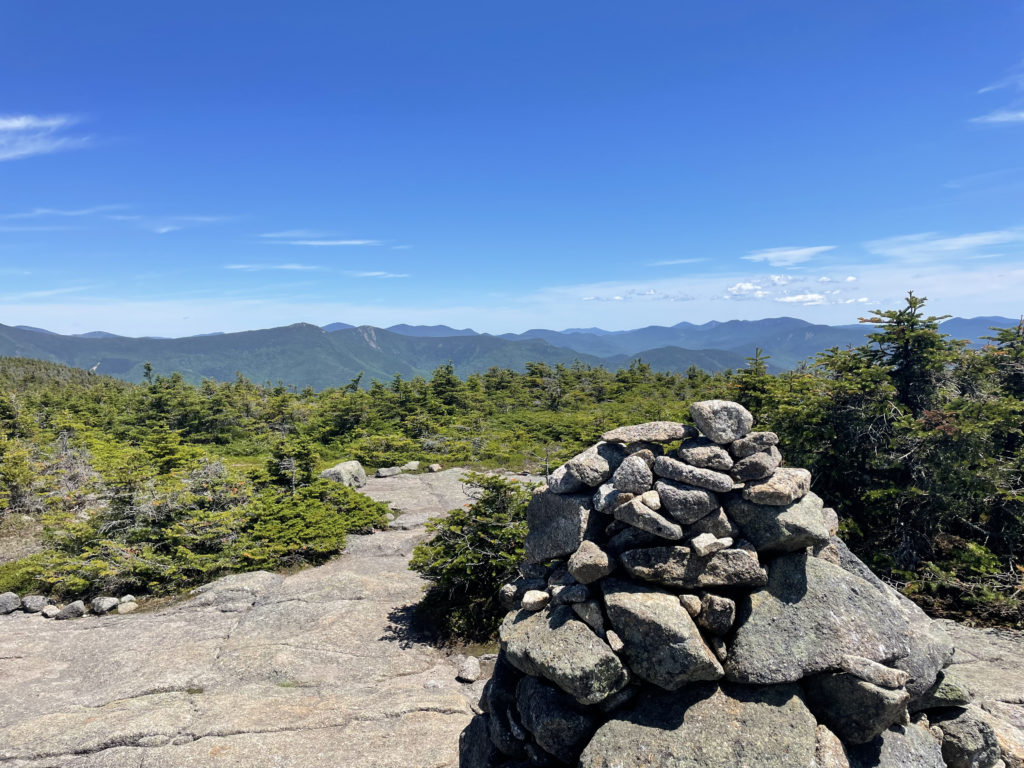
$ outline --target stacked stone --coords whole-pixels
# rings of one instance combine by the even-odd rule
[[[962,715],[970,694],[943,673],[954,650],[948,636],[919,609],[875,577],[837,538],[838,518],[813,491],[808,470],[784,467],[774,432],[751,432],[753,416],[738,403],[715,400],[692,403],[693,426],[668,421],[618,428],[556,470],[530,500],[523,576],[502,588],[500,598],[509,612],[500,629],[501,653],[481,701],[482,712],[461,735],[461,768],[577,765],[589,768],[648,766],[778,766],[943,768],[947,765],[995,766],[999,756],[978,761],[963,737],[947,736],[941,725]]]

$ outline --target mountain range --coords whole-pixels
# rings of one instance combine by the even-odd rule
[[[494,366],[523,370],[527,361],[567,365],[575,361],[615,369],[640,359],[660,371],[684,371],[693,365],[711,372],[743,366],[757,348],[770,357],[769,366],[776,370],[788,369],[828,348],[862,344],[872,327],[815,325],[795,318],[784,317],[750,321],[709,322],[699,325],[685,322],[670,326],[654,326],[624,331],[608,331],[598,328],[555,330],[535,329],[517,334],[490,335],[441,325],[429,326],[397,325],[386,329],[335,322],[323,327],[302,323],[282,327],[233,333],[214,333],[173,339],[124,337],[100,331],[71,336],[26,326],[0,326],[0,355],[35,358],[67,364],[133,381],[142,381],[145,362],[158,374],[178,372],[195,384],[205,378],[230,381],[238,372],[252,380],[319,389],[344,385],[363,372],[363,385],[375,379],[388,381],[397,374],[406,378],[429,375],[437,367],[451,360],[459,376],[482,372]],[[978,345],[993,327],[1013,327],[1018,321],[1002,317],[952,318],[941,325],[944,332]]]

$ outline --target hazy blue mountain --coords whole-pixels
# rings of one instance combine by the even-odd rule
[[[95,339],[108,338],[125,338],[118,335],[102,331],[94,331],[73,335],[79,338],[91,338]]]
[[[30,326],[23,325],[13,326],[18,329],[23,330],[53,335],[57,335],[54,332],[41,328]]]
[[[974,346],[981,346],[986,343],[982,337],[994,335],[992,328],[1003,328],[1016,327],[1021,320],[995,316],[986,316],[971,318],[950,318],[939,325],[941,331],[955,338],[970,340]]]
[[[340,322],[335,322],[322,327],[324,331],[331,332],[338,330],[354,328],[355,326],[346,323]]]
[[[480,335],[475,331],[469,328],[463,329],[455,329],[445,325],[434,325],[432,326],[399,324],[391,326],[385,329],[401,335],[417,337],[442,337],[471,336]]]

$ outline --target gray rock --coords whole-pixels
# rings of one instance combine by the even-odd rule
[[[851,768],[845,747],[837,736],[824,725],[819,725],[817,730],[814,768]]]
[[[823,520],[830,537],[834,536],[837,534],[839,527],[839,520],[838,515],[835,509],[830,507],[825,507],[822,511]]]
[[[893,690],[874,685],[848,673],[827,673],[806,678],[803,685],[808,705],[819,721],[827,726],[847,744],[863,744],[872,740],[890,727],[902,721],[907,715],[906,707],[910,697],[904,689]]]
[[[600,636],[604,636],[606,629],[604,617],[599,602],[592,599],[572,604],[572,608],[575,614]]]
[[[614,568],[614,563],[607,553],[596,544],[589,540],[583,542],[569,560],[568,565],[568,570],[575,579],[582,584],[589,584],[611,573]]]
[[[128,614],[133,612],[139,608],[138,603],[134,602],[120,603],[117,607],[117,613],[120,615]]]
[[[721,471],[729,471],[733,466],[734,462],[728,451],[720,445],[703,436],[691,440],[685,441],[676,452],[677,459],[693,466]]]
[[[726,512],[739,528],[743,536],[748,539],[759,552],[795,552],[810,546],[828,543],[829,538],[822,514],[823,502],[816,494],[809,492],[798,501],[782,506],[756,504],[734,495],[730,496],[725,502]]]
[[[703,533],[709,533],[718,538],[736,538],[739,534],[739,529],[735,526],[722,509],[718,508],[690,525],[684,532],[684,537],[694,537]]]
[[[676,546],[672,547],[654,547],[623,552],[620,556],[620,561],[631,577],[673,588],[686,589],[740,586],[755,587],[765,585],[768,576],[760,566],[755,555],[741,549],[729,549],[718,552],[707,558],[696,557],[687,547]]]
[[[60,612],[60,608],[55,605],[46,605],[41,609],[40,614],[45,618],[55,618]]]
[[[589,495],[574,495],[547,493],[540,488],[532,497],[527,509],[528,533],[525,540],[526,562],[537,563],[572,555],[583,542],[590,518],[591,508]]]
[[[654,479],[651,469],[640,455],[635,454],[625,458],[615,471],[612,480],[613,487],[620,492],[629,493],[636,495],[640,495],[651,489]]]
[[[802,553],[782,556],[770,563],[767,586],[738,600],[738,628],[731,646],[726,673],[729,680],[755,684],[793,682],[808,675],[840,668],[843,655],[852,654],[880,662],[902,657],[909,653],[908,624],[906,618],[878,596],[867,582],[830,563]]]
[[[624,643],[617,633],[610,629],[606,630],[606,639],[612,650],[616,653],[621,653],[625,647]]]
[[[90,604],[91,612],[97,615],[103,615],[117,608],[120,602],[117,598],[101,596],[93,599]]]
[[[577,582],[570,572],[566,563],[560,562],[552,566],[547,576],[547,586],[568,586]]]
[[[362,488],[366,483],[367,477],[364,469],[360,462],[355,460],[350,460],[339,463],[321,473],[320,477],[354,488]]]
[[[728,598],[716,595],[708,594],[702,599],[701,610],[698,620],[699,625],[714,635],[723,636],[730,630],[735,620],[736,612],[736,606],[734,601]]]
[[[844,655],[839,663],[842,670],[860,679],[881,687],[893,690],[903,688],[909,679],[909,675],[905,671],[892,668],[866,658],[854,655]]]
[[[679,599],[680,603],[692,618],[697,618],[702,610],[702,601],[699,596],[692,594],[680,594]]]
[[[443,469],[442,465],[438,463],[433,463],[428,465],[427,470],[430,473],[434,473],[441,472]]]
[[[755,453],[767,451],[773,446],[777,446],[779,439],[775,432],[751,432],[744,437],[736,440],[729,444],[728,449],[735,459],[742,459]]]
[[[546,752],[564,763],[575,764],[582,750],[596,730],[596,723],[592,715],[577,704],[574,699],[556,688],[532,677],[525,677],[519,683],[517,693],[518,710],[521,716],[523,726],[531,733],[539,746]]]
[[[648,452],[654,457],[665,454],[665,446],[659,443],[640,441],[630,443],[623,445],[627,455],[631,455],[638,453]]]
[[[720,509],[719,502],[714,493],[704,488],[699,488],[689,485],[668,480],[659,479],[655,483],[654,490],[658,492],[662,505],[662,510],[674,520],[685,525],[695,523]]]
[[[847,751],[851,768],[933,768],[946,768],[939,744],[927,730],[917,725],[896,725],[866,744],[848,747]]]
[[[809,492],[811,477],[809,470],[798,468],[780,468],[770,477],[764,480],[747,483],[742,493],[744,499],[757,504],[776,506],[785,506],[801,498]]]
[[[524,673],[545,678],[584,704],[596,704],[624,687],[628,679],[627,673],[616,655],[585,623],[576,619],[572,609],[566,606],[560,606],[549,611],[509,613],[500,627],[500,642],[510,663]]]
[[[65,605],[54,617],[57,620],[63,620],[79,618],[85,615],[86,609],[85,603],[80,600]]]
[[[586,486],[597,487],[604,483],[610,478],[621,463],[626,454],[622,446],[612,443],[602,442],[590,447],[565,463],[566,471]]]
[[[481,667],[479,659],[474,656],[466,656],[460,663],[457,671],[456,678],[459,682],[468,683],[474,683],[480,678],[481,672]]]
[[[658,492],[652,489],[641,494],[640,499],[647,507],[654,511],[660,511],[662,506],[661,498]]]
[[[475,716],[459,736],[459,768],[495,768],[501,758],[501,754],[494,745],[489,735],[490,728],[489,724],[490,716],[485,714]]]
[[[27,595],[21,600],[23,610],[28,613],[37,613],[42,611],[47,605],[51,605],[53,601],[49,598],[39,595]]]
[[[130,594],[122,596],[119,600],[120,603],[132,603],[136,602],[136,598]]]
[[[690,466],[667,456],[661,456],[656,459],[653,467],[654,473],[660,477],[669,479],[689,485],[718,492],[727,492],[732,490],[734,483],[730,476],[713,470]]]
[[[704,642],[692,619],[676,597],[664,592],[617,579],[606,579],[602,584],[605,605],[609,621],[624,644],[623,654],[631,670],[641,678],[667,690],[677,690],[689,682],[717,680],[723,676],[722,667]]]
[[[731,477],[738,481],[750,481],[766,479],[774,473],[781,462],[782,457],[779,451],[773,447],[768,451],[755,453],[742,459],[735,463],[730,472]]]
[[[910,704],[910,710],[913,712],[938,708],[959,707],[965,706],[972,701],[973,696],[968,686],[959,680],[955,670],[945,670],[939,672],[933,686],[920,696],[913,699]]]
[[[664,451],[657,453],[647,448],[629,451],[627,455],[637,457],[644,461],[648,467],[652,467],[657,456],[663,455]]]
[[[401,465],[400,469],[404,472],[414,472],[420,470],[420,461],[413,460]]]
[[[514,757],[522,756],[526,735],[516,721],[517,715],[516,695],[518,683],[523,675],[511,665],[504,654],[499,654],[492,675],[485,685],[480,703],[482,709],[490,715],[487,723],[489,740],[502,754]]]
[[[559,494],[574,494],[586,491],[588,487],[574,475],[569,472],[566,465],[562,465],[553,471],[547,478],[546,483],[548,488],[552,493]]]
[[[639,699],[635,705],[626,707],[598,730],[582,754],[579,768],[733,768],[794,768],[814,765],[817,723],[804,704],[797,686],[757,687],[699,684],[671,694],[653,695]]]
[[[0,615],[5,615],[13,612],[21,607],[22,603],[21,598],[15,592],[5,592],[0,595]]]
[[[610,483],[605,483],[598,488],[594,493],[592,499],[593,508],[597,511],[603,513],[610,513],[614,507],[618,502],[618,497],[622,494]]]
[[[747,409],[735,402],[720,400],[708,400],[691,403],[690,412],[698,429],[713,442],[721,444],[734,442],[748,433],[753,424],[753,417]]]
[[[639,498],[634,498],[630,502],[617,506],[613,513],[616,519],[661,538],[676,540],[682,537],[682,528],[666,519],[660,514],[646,507]]]
[[[729,548],[733,543],[732,538],[726,538],[720,539],[709,533],[703,533],[693,538],[690,543],[691,550],[699,557],[705,557],[709,556],[715,552]]]
[[[663,538],[618,521],[616,523],[622,525],[624,529],[612,535],[603,547],[610,557],[618,557],[624,551],[655,546],[671,546],[677,541]]]
[[[523,610],[534,612],[539,611],[546,607],[551,599],[551,595],[547,591],[533,590],[529,590],[523,596],[521,602]]]
[[[576,584],[568,586],[552,588],[552,605],[568,605],[585,602],[590,598],[590,592],[584,584]]]
[[[626,444],[642,442],[655,443],[668,443],[698,435],[694,427],[674,422],[658,421],[636,425],[620,427],[603,434],[601,439],[608,442]]]
[[[387,467],[378,468],[375,473],[375,477],[380,478],[387,478],[397,476],[402,474],[402,468],[395,466]]]
[[[951,709],[932,712],[929,718],[933,726],[937,726],[943,733],[941,750],[944,761],[949,768],[991,768],[1000,758],[1000,748],[994,732],[990,725],[971,711],[964,709]]]

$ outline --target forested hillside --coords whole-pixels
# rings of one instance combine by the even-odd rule
[[[362,389],[357,376],[344,386],[317,391],[257,385],[243,378],[192,385],[181,375],[146,372],[140,385],[53,364],[15,358],[0,359],[0,539],[40,534],[40,552],[0,566],[0,590],[44,590],[68,596],[111,590],[163,593],[202,582],[223,573],[318,561],[338,551],[347,532],[380,526],[387,510],[350,491],[317,479],[318,471],[338,460],[356,458],[371,468],[417,459],[452,466],[543,470],[556,466],[612,426],[658,419],[686,420],[692,399],[737,399],[759,418],[758,428],[778,431],[788,460],[813,471],[815,491],[838,509],[848,542],[874,569],[935,613],[1019,626],[1023,624],[1024,458],[1024,326],[993,331],[990,345],[975,350],[938,333],[938,319],[926,316],[921,299],[911,296],[904,308],[874,314],[869,344],[826,352],[814,364],[773,376],[763,355],[755,355],[738,371],[661,373],[640,362],[612,371],[586,364],[527,363],[523,373],[497,367],[460,379],[453,364],[440,365],[429,377],[395,378]]]

